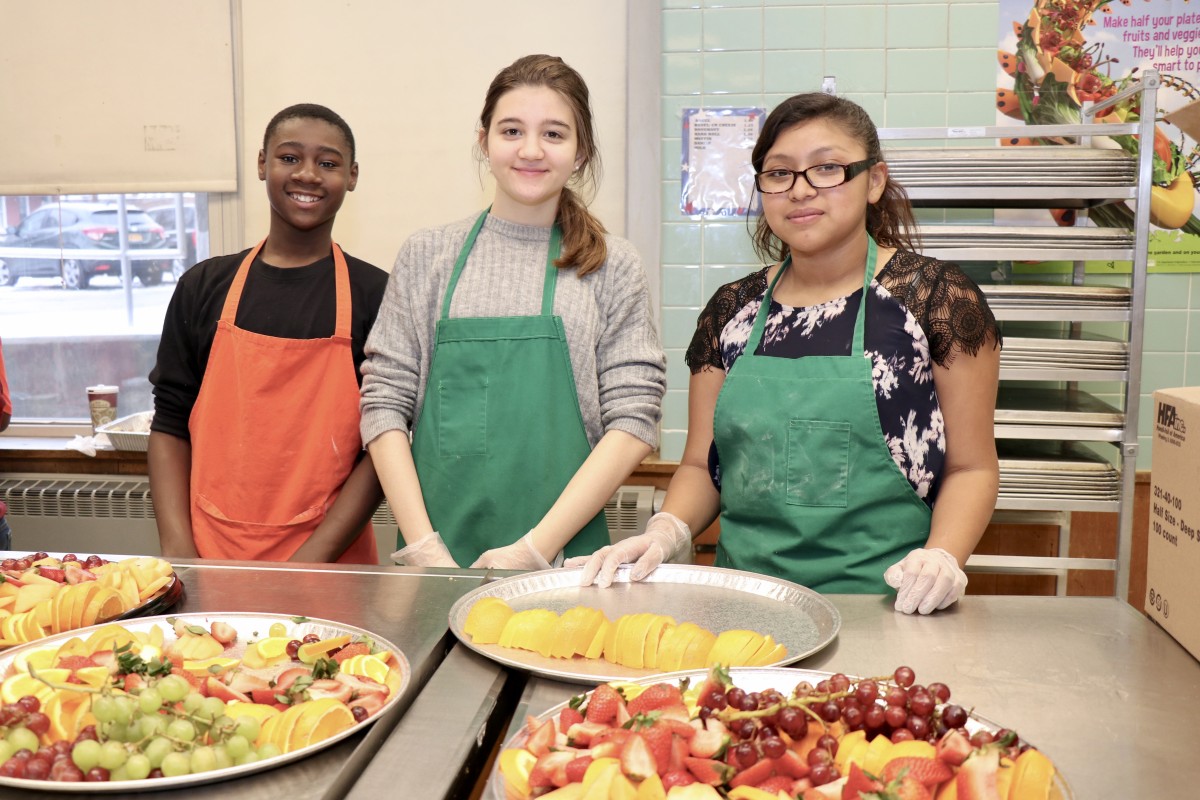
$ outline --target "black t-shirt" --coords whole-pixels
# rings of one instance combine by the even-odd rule
[[[181,277],[167,310],[155,366],[149,377],[156,402],[151,429],[189,440],[188,421],[199,392],[218,322],[233,278],[249,250],[237,254],[215,257],[196,265]],[[336,317],[336,294],[332,254],[312,264],[296,268],[279,268],[263,263],[260,256],[252,263],[235,318],[236,327],[277,338],[305,339],[327,338],[333,334]],[[386,271],[346,254],[352,301],[352,348],[356,376],[365,357],[363,349],[383,298],[388,278]]]

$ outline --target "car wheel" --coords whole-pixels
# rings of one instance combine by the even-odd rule
[[[6,263],[0,261],[0,286],[13,286],[17,281],[17,276],[13,274],[11,270]]]
[[[88,288],[90,280],[90,276],[85,270],[81,262],[75,259],[68,259],[63,262],[61,272],[64,288],[71,290],[79,290]]]
[[[163,280],[163,269],[160,263],[150,263],[137,272],[138,279],[143,286],[155,286],[161,284]]]

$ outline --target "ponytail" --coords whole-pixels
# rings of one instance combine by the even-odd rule
[[[562,231],[562,250],[560,258],[555,261],[556,267],[563,268],[574,266],[578,277],[582,277],[600,268],[607,260],[606,229],[598,218],[591,213],[571,188],[564,187],[560,196],[557,219]]]

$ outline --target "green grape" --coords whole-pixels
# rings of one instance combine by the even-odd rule
[[[250,751],[250,742],[243,736],[239,734],[234,734],[225,744],[228,754],[236,761]]]
[[[265,743],[257,749],[257,753],[260,758],[264,760],[280,755],[282,751],[279,746],[273,743]]]
[[[127,726],[132,721],[136,706],[135,700],[128,696],[118,696],[114,700],[116,711],[113,721]]]
[[[0,739],[0,764],[2,764],[10,758],[18,749],[10,742],[6,739]]]
[[[175,719],[167,727],[166,734],[170,737],[174,739],[186,742],[192,742],[196,737],[197,733],[195,727],[190,721],[183,719]]]
[[[162,770],[164,777],[174,777],[186,775],[190,773],[190,759],[187,754],[176,752],[171,752],[164,758],[160,768]]]
[[[39,750],[40,744],[38,736],[24,727],[14,727],[7,734],[7,740],[13,747],[13,753],[17,752],[23,749],[28,749],[31,753],[35,753]]]
[[[76,743],[71,752],[71,757],[76,766],[85,774],[91,769],[99,764],[102,747],[98,741],[86,739]]]
[[[194,714],[201,706],[206,698],[195,692],[190,692],[183,700],[183,705],[184,711],[190,714]]]
[[[123,764],[110,772],[110,781],[125,781],[131,779],[127,768],[127,764]]]
[[[237,718],[237,726],[235,732],[236,735],[243,737],[249,742],[253,742],[257,740],[261,730],[261,726],[259,720],[247,715],[242,715]]]
[[[180,676],[171,674],[165,677],[158,682],[156,686],[163,700],[170,703],[178,702],[184,699],[188,694],[191,688],[187,680]]]
[[[211,746],[201,746],[196,748],[191,752],[190,761],[190,770],[193,774],[215,770],[217,766],[216,754]]]
[[[144,749],[144,755],[148,758],[151,768],[160,768],[166,756],[174,751],[172,744],[168,739],[161,737],[157,737],[150,740],[146,745]]]
[[[94,698],[92,705],[92,713],[100,724],[112,721],[116,719],[116,709],[115,698],[109,695],[101,695]]]
[[[225,703],[220,698],[214,697],[208,697],[204,699],[199,710],[194,713],[203,718],[209,720],[214,720],[222,716],[225,712]]]
[[[276,622],[271,624],[268,632],[270,637],[282,637],[287,636],[287,628],[282,622]]]
[[[152,768],[148,756],[141,754],[133,754],[128,759],[123,768],[126,772],[129,779],[136,780],[142,780],[147,778]]]
[[[214,753],[216,758],[217,769],[225,769],[234,766],[234,760],[228,751],[225,745],[218,744],[213,746]]]
[[[124,764],[127,759],[128,754],[123,744],[117,741],[107,741],[101,747],[99,766],[112,771]]]
[[[161,714],[155,713],[141,718],[137,723],[140,738],[147,739],[157,736],[165,731],[169,721],[167,717]]]
[[[141,692],[138,696],[138,706],[144,714],[153,714],[157,712],[162,705],[163,699],[159,690],[153,687],[148,687]]]
[[[233,719],[226,715],[220,715],[212,722],[210,736],[217,737],[222,737],[231,734],[235,729],[237,724]]]
[[[254,763],[260,760],[260,756],[252,750],[240,758],[235,761],[238,766]]]

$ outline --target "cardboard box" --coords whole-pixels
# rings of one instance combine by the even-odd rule
[[[1155,391],[1154,398],[1151,498],[1147,567],[1147,590],[1144,611],[1196,657],[1200,659],[1200,386]]]

